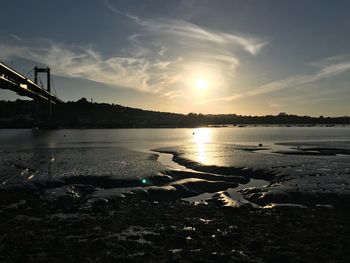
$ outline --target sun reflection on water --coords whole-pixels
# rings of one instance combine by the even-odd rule
[[[212,137],[211,130],[212,129],[206,128],[197,128],[193,133],[193,143],[194,141],[196,147],[195,151],[196,153],[197,161],[201,163],[206,163],[208,160],[208,152],[207,143],[211,142]]]

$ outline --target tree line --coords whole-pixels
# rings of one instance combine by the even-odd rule
[[[327,117],[321,116],[317,117],[293,115],[282,112],[276,115],[254,116],[248,116],[233,114],[202,114],[198,113],[180,114],[176,113],[152,111],[126,107],[120,105],[103,103],[92,103],[83,98],[75,102],[71,101],[57,105],[53,105],[51,119],[48,115],[48,105],[43,103],[39,104],[34,101],[21,100],[11,101],[0,101],[0,128],[30,128],[38,126],[49,126],[55,128],[150,128],[173,127],[195,127],[213,125],[213,126],[232,125],[261,125],[265,124],[292,125],[311,125],[324,124],[322,125],[350,124],[350,116],[336,117]]]

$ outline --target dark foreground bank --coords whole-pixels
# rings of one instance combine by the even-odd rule
[[[350,262],[350,211],[345,207],[315,207],[307,208],[285,207],[266,209],[246,207],[234,208],[220,206],[216,203],[200,204],[194,205],[178,200],[165,202],[141,199],[136,195],[130,195],[124,198],[99,199],[95,202],[86,202],[85,194],[90,189],[76,186],[76,191],[72,191],[71,195],[62,195],[48,199],[34,193],[23,193],[6,191],[0,192],[0,262],[7,262]]]

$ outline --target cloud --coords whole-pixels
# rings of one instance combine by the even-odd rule
[[[182,94],[184,93],[175,91],[171,91],[169,92],[165,92],[160,95],[163,97],[165,97],[171,99],[178,97],[180,97],[184,95]]]
[[[329,66],[329,65],[342,63],[345,61],[349,61],[350,59],[350,54],[342,54],[340,55],[332,56],[320,59],[321,60],[314,61],[308,64],[311,66],[318,67],[316,68],[321,68]]]
[[[175,74],[171,75],[165,70],[178,61],[160,61],[157,59],[149,59],[138,57],[123,56],[104,58],[100,53],[89,47],[59,44],[48,41],[40,42],[40,47],[26,46],[15,46],[11,44],[0,43],[0,56],[5,60],[10,60],[14,58],[19,58],[50,66],[54,75],[73,78],[79,78],[107,84],[109,85],[134,89],[145,92],[158,93],[162,88],[170,85],[176,81],[177,75]]]
[[[243,96],[240,94],[233,94],[229,96],[220,97],[209,99],[205,99],[195,104],[197,104],[202,105],[200,104],[205,104],[215,102],[229,102],[237,99]]]
[[[23,39],[21,38],[15,34],[10,34],[11,37],[16,40],[20,41]]]
[[[127,38],[128,44],[118,50],[115,54],[104,56],[102,52],[88,45],[67,44],[54,42],[47,40],[13,38],[7,41],[0,42],[0,56],[8,61],[17,58],[28,60],[50,66],[53,70],[53,74],[66,77],[85,79],[106,84],[112,86],[129,88],[145,92],[155,93],[168,98],[183,96],[183,90],[186,82],[190,77],[190,72],[198,68],[205,74],[219,75],[227,79],[227,83],[232,77],[240,62],[238,54],[244,52],[255,56],[268,43],[256,37],[229,33],[202,27],[183,20],[158,18],[142,19],[137,16],[122,12],[112,6],[109,1],[105,1],[106,8],[119,15],[118,19],[123,18],[136,25],[136,32],[131,32]]]
[[[262,48],[268,44],[268,41],[263,41],[259,38],[240,34],[232,34],[212,29],[204,28],[184,20],[159,18],[149,19],[142,19],[134,15],[128,13],[124,13],[117,9],[108,1],[105,1],[107,8],[117,14],[132,20],[143,28],[144,33],[133,35],[133,39],[145,37],[156,37],[166,41],[170,41],[180,46],[183,45],[190,46],[195,45],[198,49],[198,44],[207,46],[210,45],[219,45],[214,48],[223,48],[226,50],[238,47],[253,55],[258,54]]]
[[[322,63],[316,63],[321,68],[313,74],[303,74],[295,75],[290,77],[265,84],[257,88],[252,90],[245,93],[244,96],[255,96],[275,92],[289,88],[295,88],[304,85],[319,81],[324,79],[333,77],[350,70],[350,61],[340,62],[336,64],[328,63],[333,62],[335,57],[332,58],[322,59]],[[340,59],[340,56],[336,57]]]
[[[287,96],[282,96],[273,99],[275,100],[272,102],[281,106],[293,105],[309,103],[316,103],[335,100],[348,95],[349,91],[349,83],[338,86],[336,89],[319,89],[317,83],[313,83],[313,84],[308,86],[308,90],[303,90],[303,93],[297,93]]]

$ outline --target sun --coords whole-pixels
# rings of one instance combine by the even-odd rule
[[[201,89],[206,89],[208,86],[208,81],[202,78],[198,79],[197,79],[195,83],[196,88]]]

